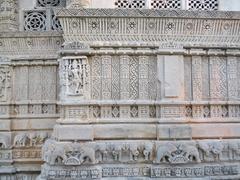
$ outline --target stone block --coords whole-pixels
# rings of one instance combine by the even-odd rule
[[[94,138],[93,126],[91,125],[56,125],[54,128],[54,135],[57,139],[61,141],[78,140],[93,140]]]
[[[98,139],[156,139],[156,125],[146,124],[105,124],[103,125],[96,125],[94,126],[94,130],[95,138]]]

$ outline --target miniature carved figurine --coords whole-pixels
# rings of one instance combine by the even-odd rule
[[[96,152],[99,152],[101,157],[100,157],[99,161],[102,162],[107,160],[107,153],[108,155],[107,145],[103,143],[102,144],[98,144],[96,147]]]
[[[145,160],[146,161],[150,160],[152,152],[152,144],[150,143],[145,143],[143,151],[143,153]]]
[[[134,161],[132,160],[137,161],[137,159],[140,153],[138,148],[137,144],[131,144],[130,147],[130,161]]]
[[[113,148],[112,153],[113,156],[115,161],[121,161],[122,154],[121,150],[122,152],[122,149],[121,144],[115,144]]]
[[[22,133],[17,135],[16,135],[14,139],[14,146],[23,146],[21,147],[26,146],[27,142],[29,141],[29,137],[28,137],[27,133]]]

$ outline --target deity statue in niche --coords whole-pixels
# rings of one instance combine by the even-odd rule
[[[80,95],[80,96],[84,95],[86,88],[85,86],[88,84],[88,80],[87,80],[89,75],[88,74],[89,69],[87,61],[88,60],[84,58],[80,58],[78,59],[72,59],[68,60],[68,64],[67,85],[67,91],[69,95]]]

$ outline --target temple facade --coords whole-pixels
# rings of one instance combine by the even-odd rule
[[[240,179],[240,11],[240,0],[0,0],[0,180],[64,180],[101,179],[105,180],[192,179],[208,180],[213,179]]]

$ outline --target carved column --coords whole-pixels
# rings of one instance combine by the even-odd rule
[[[0,0],[0,31],[13,31],[18,29],[18,20],[17,16],[18,2],[17,0]]]
[[[91,0],[67,0],[67,8],[72,9],[85,8],[89,8],[91,5]]]

